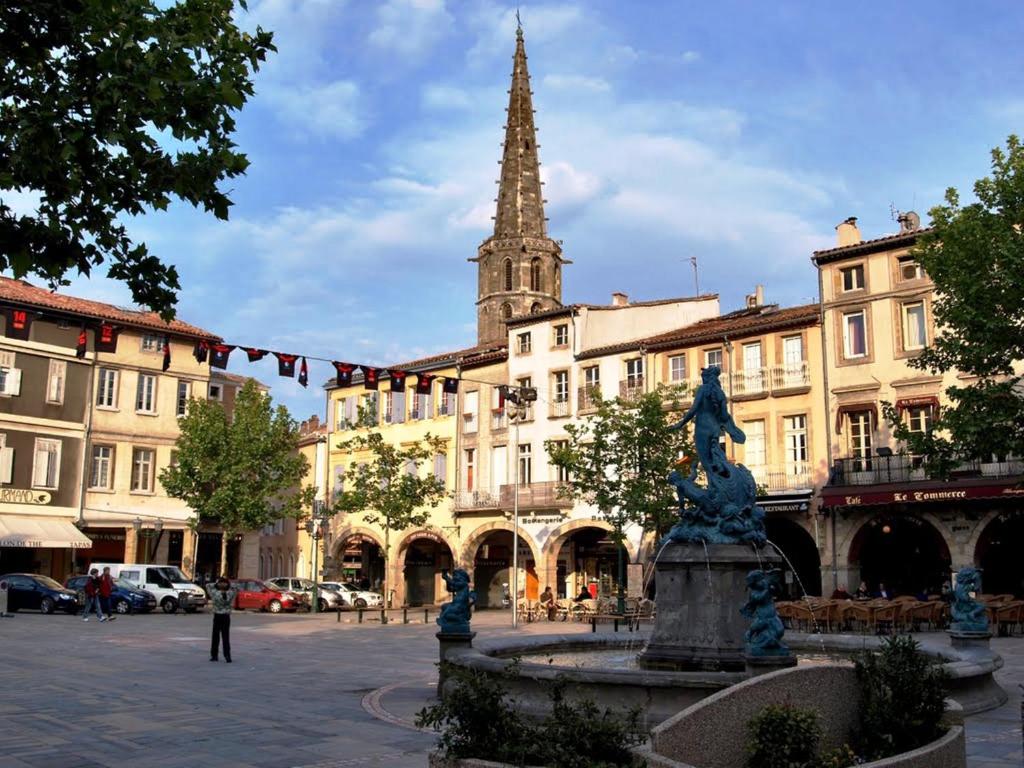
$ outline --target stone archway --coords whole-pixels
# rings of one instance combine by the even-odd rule
[[[351,581],[372,589],[384,576],[383,538],[377,532],[364,526],[347,526],[332,538],[331,549],[333,563],[332,570],[337,580]],[[352,539],[359,537],[358,546],[348,546]]]
[[[511,550],[514,526],[508,521],[495,521],[479,526],[467,536],[460,553],[460,566],[471,574],[480,607],[500,607],[502,584],[509,584],[511,590]],[[520,553],[520,568],[524,580],[519,586],[519,592],[528,599],[535,599],[539,592],[538,587],[537,570],[540,564],[539,549],[529,533],[520,526],[518,535],[521,554],[524,544],[529,554],[524,559]],[[481,557],[485,543],[489,546],[486,556]]]
[[[543,581],[545,586],[549,585],[559,593],[563,592],[559,572],[559,557],[563,547],[572,536],[588,529],[593,530],[598,530],[605,534],[614,531],[613,526],[601,519],[582,518],[565,522],[553,531],[549,536],[544,546]],[[637,546],[627,537],[623,543],[628,562],[633,563],[638,562],[640,552]]]
[[[955,550],[942,525],[927,514],[888,514],[882,511],[864,520],[848,538],[849,543],[844,552],[849,568],[855,573],[859,571],[859,580],[867,581],[869,589],[876,590],[882,581],[895,594],[916,594],[923,591],[931,593],[937,592],[948,576]]]
[[[396,605],[431,605],[444,602],[447,595],[441,574],[454,568],[456,547],[439,529],[427,527],[404,534],[394,549],[392,577],[396,595]]]
[[[1019,599],[1024,593],[1024,562],[1020,555],[1020,543],[1024,538],[1024,515],[1004,510],[988,517],[983,526],[979,524],[972,551],[974,562],[982,571],[982,591],[991,594],[1010,594]]]
[[[769,515],[765,521],[768,540],[780,551],[783,557],[782,567],[785,584],[785,592],[792,598],[801,598],[805,595],[820,596],[822,593],[821,562],[820,554],[812,532],[796,521],[788,518]]]

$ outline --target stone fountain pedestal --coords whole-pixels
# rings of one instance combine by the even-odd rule
[[[662,550],[656,562],[657,616],[649,643],[638,658],[642,668],[677,671],[743,671],[746,666],[744,636],[750,621],[739,613],[747,599],[746,575],[753,570],[767,570],[780,566],[781,558],[767,547],[756,550],[750,544],[708,544],[706,550],[704,545],[671,543]]]

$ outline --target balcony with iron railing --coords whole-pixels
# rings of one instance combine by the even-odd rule
[[[570,402],[566,395],[565,399],[557,399],[549,403],[549,417],[553,418],[566,417],[570,415]]]
[[[796,462],[783,465],[772,465],[748,466],[758,486],[770,492],[775,491],[793,491],[813,488],[813,475],[810,464],[806,462]]]
[[[769,391],[769,377],[767,368],[754,368],[731,373],[731,396],[736,397],[743,397],[767,395]]]
[[[600,396],[600,391],[598,386],[594,385],[582,386],[578,387],[577,410],[581,412],[593,411],[597,409]]]
[[[837,486],[866,485],[913,482],[928,480],[922,457],[903,454],[845,458],[835,460],[827,485]],[[1024,459],[1010,459],[1001,461],[966,461],[958,465],[951,474],[951,479],[975,478],[1005,478],[1024,475]]]
[[[619,397],[624,401],[628,403],[635,403],[644,395],[644,381],[643,377],[635,377],[620,381],[619,386]]]
[[[559,488],[565,484],[557,481],[545,481],[519,485],[518,505],[520,509],[543,508],[568,508],[572,506],[571,499],[559,497]],[[501,506],[511,510],[515,502],[515,484],[500,485],[500,498]]]
[[[499,494],[495,494],[488,490],[459,490],[454,493],[453,503],[455,510],[460,511],[465,511],[495,509],[501,507],[501,500]]]
[[[772,391],[777,393],[783,391],[809,388],[811,384],[810,368],[806,361],[773,366],[769,369]]]

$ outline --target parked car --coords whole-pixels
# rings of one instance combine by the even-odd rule
[[[110,600],[111,610],[117,613],[124,614],[136,612],[148,612],[155,609],[158,604],[154,594],[140,588],[132,582],[123,578],[116,578]],[[69,578],[65,583],[64,587],[75,591],[80,603],[84,603],[84,585],[89,576],[83,575]]]
[[[231,579],[231,586],[237,590],[237,594],[234,607],[241,610],[246,609],[252,609],[274,613],[279,613],[283,611],[293,612],[300,608],[304,608],[306,604],[301,597],[291,592],[282,590],[261,580],[255,579]],[[209,590],[215,588],[211,583]]]
[[[38,610],[45,614],[51,614],[58,610],[73,614],[77,612],[79,604],[75,591],[63,587],[55,580],[45,575],[20,573],[0,576],[0,581],[8,582],[8,611],[13,613],[18,610]]]
[[[271,584],[285,590],[305,595],[311,609],[314,584],[311,580],[293,577],[277,577],[266,580]],[[323,612],[331,610],[340,610],[343,604],[340,594],[334,590],[320,585],[318,596],[318,611]]]
[[[379,593],[360,589],[356,586],[351,584],[338,582],[324,582],[322,586],[339,594],[344,605],[357,608],[378,607],[383,606],[383,596]]]
[[[89,567],[101,570],[105,567],[110,567],[112,577],[127,579],[140,588],[153,594],[164,613],[174,613],[180,608],[189,614],[206,605],[207,601],[206,593],[199,587],[189,581],[177,566],[154,564],[128,564],[93,562]]]

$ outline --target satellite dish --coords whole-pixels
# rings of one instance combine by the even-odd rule
[[[917,231],[920,227],[920,217],[915,211],[908,211],[899,214],[897,220],[900,225],[900,230],[901,234]]]

